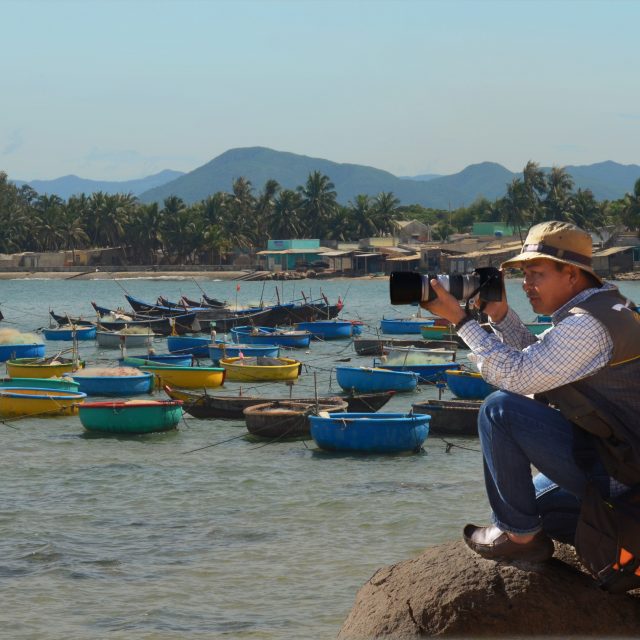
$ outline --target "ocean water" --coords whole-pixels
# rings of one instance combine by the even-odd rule
[[[246,438],[243,422],[198,420],[187,415],[176,432],[132,438],[86,436],[77,417],[0,422],[0,638],[142,639],[210,638],[269,639],[334,638],[354,601],[356,591],[379,567],[414,556],[428,546],[459,537],[463,524],[487,518],[478,442],[472,438],[427,439],[424,453],[404,456],[352,456],[321,453],[311,441],[257,443]],[[106,306],[124,305],[123,289],[140,298],[199,296],[198,284],[210,295],[241,304],[276,301],[275,283],[241,283],[238,293],[233,282],[131,279],[117,281],[0,280],[1,327],[32,331],[48,325],[48,310],[91,316],[90,299]],[[390,307],[386,279],[367,280],[299,281],[277,284],[281,300],[325,293],[332,302],[340,295],[345,301],[344,318],[361,319],[372,333],[382,317],[405,316],[416,309]],[[348,341],[312,343],[310,350],[292,352],[306,364],[293,393],[301,395],[338,389],[333,371],[337,364],[370,365],[372,359],[357,356]],[[404,412],[416,401],[437,395],[428,385],[411,394],[398,394],[385,409]],[[534,317],[516,281],[507,282],[509,300],[525,320]],[[117,352],[100,351],[92,344],[82,344],[81,354],[88,362],[105,364],[117,358]],[[636,300],[640,299],[640,282],[621,283],[621,290]],[[255,385],[244,392],[287,393],[287,387]],[[64,343],[47,343],[47,353],[56,353]],[[156,351],[166,351],[164,340],[157,340]]]

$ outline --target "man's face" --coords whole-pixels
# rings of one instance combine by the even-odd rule
[[[539,314],[551,314],[576,295],[576,269],[566,265],[562,265],[560,271],[555,262],[549,259],[542,258],[529,261],[523,264],[524,277],[523,288],[534,311]]]

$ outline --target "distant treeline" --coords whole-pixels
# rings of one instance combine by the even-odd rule
[[[40,195],[28,185],[17,187],[8,181],[6,173],[0,172],[0,253],[53,251],[103,247],[122,247],[128,261],[135,264],[155,264],[160,254],[170,264],[224,263],[225,257],[233,248],[263,249],[268,239],[311,238],[346,241],[394,234],[397,221],[417,219],[432,226],[432,239],[445,240],[453,232],[467,231],[475,221],[503,221],[523,234],[531,224],[550,219],[569,220],[589,230],[609,224],[621,224],[636,231],[640,226],[640,179],[635,183],[634,192],[618,200],[597,202],[590,190],[574,189],[573,181],[564,169],[555,167],[548,173],[543,172],[537,163],[529,162],[524,169],[523,178],[515,178],[507,187],[506,195],[492,202],[482,198],[469,206],[450,211],[426,208],[419,205],[402,206],[392,192],[381,193],[376,196],[358,195],[346,207],[337,203],[335,188],[329,177],[318,172],[309,173],[307,182],[294,190],[281,188],[275,180],[269,180],[257,194],[249,181],[241,177],[233,181],[231,193],[218,192],[190,206],[176,196],[166,197],[161,208],[157,203],[142,204],[132,194],[106,194],[102,192],[72,196],[66,201],[55,195]]]

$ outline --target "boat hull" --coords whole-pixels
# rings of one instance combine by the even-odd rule
[[[156,387],[161,388],[167,385],[190,389],[216,388],[222,386],[224,382],[226,373],[224,369],[220,367],[178,367],[167,365],[158,365],[150,366],[146,365],[140,367],[141,370],[153,373],[156,379]]]
[[[225,369],[227,379],[231,381],[250,382],[261,382],[294,380],[298,378],[301,370],[302,363],[296,360],[285,358],[278,358],[272,360],[279,360],[282,364],[272,365],[261,365],[243,364],[244,358],[237,357],[221,359],[219,364]]]
[[[167,401],[153,401],[137,403],[119,402],[93,402],[84,404],[79,407],[79,418],[84,428],[88,431],[97,433],[127,435],[135,435],[167,431],[176,428],[183,414],[181,402],[173,400]]]
[[[7,387],[0,389],[0,417],[44,417],[67,416],[76,414],[78,405],[84,401],[86,394],[81,392],[58,389]]]
[[[153,390],[154,382],[154,376],[150,373],[144,372],[138,375],[128,376],[87,376],[77,375],[72,378],[80,385],[80,390],[90,396],[131,396],[149,393]]]
[[[41,358],[45,356],[45,343],[32,343],[30,344],[6,344],[0,345],[0,362],[5,362],[10,359],[29,358]]]
[[[180,355],[191,355],[200,358],[209,358],[209,353],[208,349],[211,342],[210,337],[173,336],[167,337],[167,348],[170,353]]]
[[[422,325],[420,328],[420,333],[424,339],[429,340],[434,340],[445,339],[451,333],[448,324],[447,326],[437,325]]]
[[[332,320],[328,321],[322,321],[302,322],[295,325],[297,329],[310,332],[315,339],[327,340],[342,339],[349,339],[353,334],[353,324],[348,321],[343,321]]]
[[[74,391],[79,391],[79,384],[69,378],[47,378],[25,377],[3,377],[0,381],[0,388],[15,387],[24,388],[45,389]]]
[[[419,452],[429,433],[430,415],[390,413],[375,414],[343,413],[327,417],[310,416],[311,436],[320,448],[330,451],[345,451],[349,452],[391,454]]]
[[[209,344],[209,357],[216,366],[221,359],[235,357],[242,355],[246,357],[256,357],[261,356],[278,358],[280,349],[278,345],[256,345],[225,343]]]
[[[455,363],[449,362],[438,364],[421,364],[391,365],[384,363],[373,362],[375,366],[382,368],[386,370],[398,373],[403,372],[411,372],[418,376],[418,383],[433,382],[445,379],[445,372],[458,370],[460,365]]]
[[[433,325],[433,321],[427,320],[425,318],[407,319],[385,319],[383,318],[380,323],[380,329],[383,334],[420,334],[422,325],[423,326]]]
[[[96,335],[97,345],[102,348],[117,349],[123,347],[128,349],[139,348],[148,348],[156,334],[152,332],[136,334],[97,330]]]
[[[7,374],[13,378],[46,378],[59,377],[66,373],[70,373],[75,370],[74,363],[71,361],[58,364],[38,362],[40,358],[20,358],[6,361]],[[84,362],[78,362],[79,368],[84,367]]]
[[[336,379],[341,388],[347,391],[353,391],[363,393],[386,391],[408,392],[415,390],[418,382],[417,374],[410,372],[398,372],[385,369],[368,367],[336,367]]]
[[[485,381],[479,373],[464,371],[455,371],[451,370],[445,372],[446,383],[451,392],[458,398],[472,400],[484,399],[488,395],[497,389]]]
[[[46,328],[42,330],[47,340],[52,341],[73,341],[75,335],[76,340],[83,341],[92,340],[96,338],[96,326],[79,325],[75,329],[57,328]]]
[[[354,348],[358,355],[369,356],[382,356],[386,347],[409,347],[411,346],[419,348],[441,348],[453,350],[458,348],[458,341],[433,340],[427,341],[420,338],[412,339],[396,339],[390,338],[386,339],[380,338],[355,338],[353,342]]]
[[[412,408],[415,413],[431,415],[430,428],[430,434],[440,436],[478,436],[477,420],[481,401],[473,400],[428,400],[423,402],[413,404]]]
[[[310,344],[312,334],[305,331],[293,331],[281,332],[265,326],[255,328],[245,327],[237,328],[231,330],[232,338],[234,342],[240,343],[262,345],[274,345],[283,346],[291,348],[307,348]]]

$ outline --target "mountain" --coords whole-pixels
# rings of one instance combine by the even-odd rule
[[[328,160],[272,150],[264,147],[230,149],[202,166],[168,183],[139,195],[143,202],[162,201],[170,195],[177,195],[189,204],[198,201],[217,191],[229,192],[234,179],[242,176],[249,180],[257,191],[262,189],[267,180],[274,179],[284,188],[294,189],[305,184],[309,174],[317,170],[328,176],[334,184],[339,203],[346,204],[360,194],[376,195],[382,192],[392,192],[404,204],[416,203],[425,206],[447,209],[469,204],[479,195],[492,199],[504,193],[506,184],[514,174],[498,164],[488,162],[470,166],[461,172],[453,175],[434,178],[427,182],[399,178],[388,172],[362,165],[336,163]]]
[[[13,181],[18,187],[27,184],[40,194],[54,194],[66,200],[72,195],[84,193],[88,195],[100,191],[110,194],[120,193],[138,195],[148,190],[174,180],[183,175],[182,171],[164,170],[158,173],[139,179],[124,181],[106,181],[85,179],[74,175],[69,175],[50,180],[39,180],[27,181],[17,180]]]
[[[441,177],[441,174],[421,174],[414,176],[398,176],[402,179],[421,181],[427,181],[431,180],[435,178]]]

